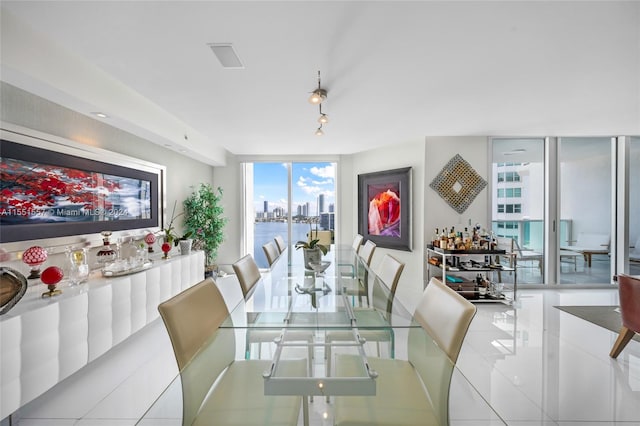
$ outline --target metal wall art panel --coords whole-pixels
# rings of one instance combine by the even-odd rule
[[[486,187],[487,183],[471,166],[471,165],[457,153],[443,168],[431,182],[430,187],[438,193],[457,213],[462,214],[471,204],[480,192]]]

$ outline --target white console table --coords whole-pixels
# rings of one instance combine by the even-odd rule
[[[0,419],[4,418],[97,358],[151,322],[159,316],[157,309],[159,303],[202,280],[204,275],[204,252],[197,251],[185,256],[174,256],[165,260],[156,257],[151,268],[134,274],[111,278],[103,278],[98,270],[93,272],[87,282],[72,288],[63,281],[59,287],[64,293],[51,298],[40,298],[46,287],[42,283],[29,285],[27,292],[17,305],[0,318]]]

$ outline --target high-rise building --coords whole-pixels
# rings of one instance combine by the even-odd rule
[[[268,201],[265,200],[264,202],[263,211],[265,213],[269,212],[268,211]]]
[[[329,213],[334,213],[335,211],[335,205],[332,203],[330,203],[328,209]]]
[[[318,199],[318,215],[320,215],[322,213],[326,212],[325,205],[325,194],[319,194]]]

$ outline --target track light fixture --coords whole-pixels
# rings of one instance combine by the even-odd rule
[[[326,100],[327,96],[327,91],[321,88],[321,84],[320,71],[318,71],[318,88],[313,91],[309,99],[310,104],[319,105],[319,111],[320,115],[317,121],[321,124],[316,131],[314,135],[320,136],[324,135],[322,128],[323,125],[329,122],[329,118],[326,114],[322,112],[322,103]]]

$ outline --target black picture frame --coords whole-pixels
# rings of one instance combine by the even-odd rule
[[[412,233],[411,226],[411,180],[412,167],[402,168],[358,175],[358,231],[366,240],[370,240],[380,247],[408,251],[412,251],[411,242]],[[399,212],[395,210],[399,206]]]
[[[148,217],[123,220],[111,220],[88,222],[59,222],[8,224],[3,225],[0,234],[0,242],[4,243],[98,233],[102,231],[117,231],[157,227],[159,223],[159,205],[161,178],[159,174],[115,164],[104,162],[15,142],[2,138],[0,142],[0,151],[2,159],[11,159],[25,161],[50,166],[57,166],[76,170],[99,173],[112,176],[150,182],[149,201],[149,212]]]

